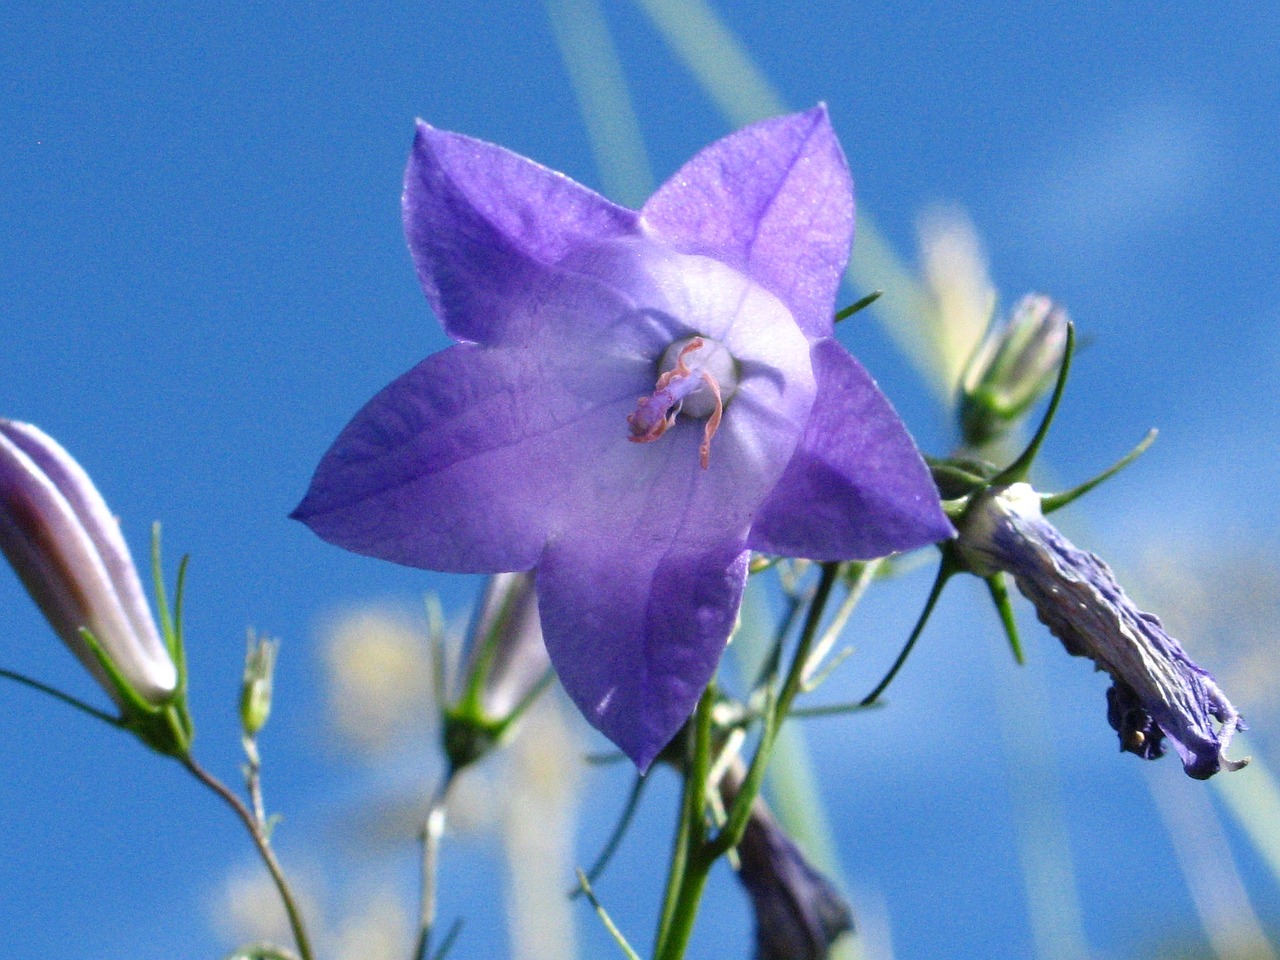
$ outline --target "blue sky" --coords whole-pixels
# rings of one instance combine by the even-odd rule
[[[316,630],[336,609],[374,599],[414,609],[429,589],[458,611],[476,584],[345,555],[286,520],[329,441],[372,392],[446,342],[418,289],[398,223],[400,180],[415,117],[506,145],[597,188],[605,183],[544,6],[530,1],[334,4],[52,4],[14,0],[0,44],[0,331],[0,415],[34,422],[59,439],[94,475],[137,551],[160,518],[169,557],[192,554],[189,605],[193,699],[204,761],[232,780],[238,763],[233,711],[246,625],[285,637],[278,708],[267,735],[271,801],[289,815],[280,838],[285,857],[340,872],[334,822],[360,775],[327,744]],[[1056,477],[1083,479],[1158,425],[1162,438],[1141,463],[1069,518],[1072,536],[1127,565],[1163,541],[1274,549],[1280,248],[1279,7],[1272,5],[765,2],[714,6],[792,108],[826,100],[852,166],[861,207],[909,262],[920,212],[939,201],[964,207],[980,231],[1005,302],[1038,288],[1064,301],[1089,339],[1048,452]],[[1002,657],[992,615],[962,589],[946,604],[883,712],[810,728],[846,874],[886,910],[897,957],[1025,957],[1031,947],[998,698],[1022,684],[1045,718],[1044,752],[1061,784],[1089,943],[1100,956],[1136,956],[1162,938],[1199,935],[1137,758],[1119,755],[1103,714],[1103,681],[1025,621],[1036,666],[1021,675]],[[0,805],[8,828],[0,865],[0,956],[209,958],[230,947],[209,930],[206,904],[248,849],[228,818],[169,764],[16,687],[0,720]],[[619,0],[606,10],[653,171],[658,180],[732,126],[636,4]],[[91,699],[98,693],[51,636],[12,576],[0,574],[0,662]],[[872,320],[841,331],[930,452],[946,452],[951,430],[916,373]],[[840,689],[860,690],[891,656],[928,584],[923,571],[868,608]],[[641,851],[665,848],[670,790],[658,790],[607,896],[656,887],[661,867]],[[458,853],[452,909],[477,912],[457,955],[487,956],[497,916]],[[728,882],[715,888],[697,957],[719,956],[717,929],[745,956],[742,900]],[[1230,834],[1259,910],[1277,908],[1277,889],[1237,833]],[[599,774],[586,834],[599,839],[627,779]],[[618,909],[626,928],[648,933],[653,897]],[[483,879],[497,882],[491,849],[465,846]],[[1258,743],[1271,744],[1273,712],[1256,718]],[[579,929],[604,956],[593,920],[583,911]],[[1181,790],[1166,760],[1154,781]]]

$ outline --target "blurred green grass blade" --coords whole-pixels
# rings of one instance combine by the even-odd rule
[[[594,159],[601,176],[603,192],[616,202],[635,208],[640,207],[654,190],[654,180],[621,63],[598,0],[544,0],[548,16],[586,126]]]
[[[1249,745],[1245,736],[1238,734],[1233,741],[1233,753],[1238,756],[1253,754],[1250,765],[1242,771],[1220,774],[1210,781],[1235,821],[1237,826],[1248,838],[1270,870],[1276,882],[1280,884],[1280,783],[1266,764]]]
[[[787,104],[748,52],[705,0],[635,0],[733,128],[789,111]],[[950,370],[954,365],[943,356],[944,342],[938,334],[938,314],[928,294],[877,228],[873,220],[862,207],[858,212],[857,237],[847,273],[849,284],[860,294],[882,289],[885,293],[870,309],[940,399],[949,403],[952,387]]]

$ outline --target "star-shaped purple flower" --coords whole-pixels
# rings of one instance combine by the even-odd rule
[[[834,299],[853,236],[852,184],[824,106],[743,129],[696,155],[637,212],[616,206],[573,181],[499,147],[420,124],[405,178],[404,221],[412,257],[431,305],[456,344],[427,359],[379,393],[347,426],[320,464],[306,497],[293,514],[324,539],[356,552],[433,570],[488,573],[534,569],[545,643],[562,682],[588,719],[645,768],[684,722],[716,668],[738,611],[750,550],[824,560],[871,558],[953,536],[928,472],[903,425],[872,379],[832,337]]]

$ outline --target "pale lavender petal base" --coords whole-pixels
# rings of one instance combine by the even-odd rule
[[[748,542],[752,548],[766,553],[827,561],[872,558],[949,539],[956,533],[942,511],[934,482],[905,427],[871,377],[836,341],[826,340],[814,345],[812,357],[818,393],[801,441],[779,483],[758,512]]]

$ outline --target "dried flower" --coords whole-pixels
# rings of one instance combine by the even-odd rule
[[[1119,734],[1121,749],[1150,760],[1163,756],[1165,736],[1172,742],[1190,776],[1203,780],[1222,770],[1234,771],[1248,762],[1228,760],[1225,754],[1234,732],[1244,726],[1237,712],[1210,675],[1191,661],[1178,641],[1166,634],[1157,617],[1139,610],[1116,581],[1109,567],[1095,555],[1080,550],[1064,538],[1042,515],[1039,495],[1025,482],[980,493],[961,523],[958,551],[974,572],[987,577],[1003,570],[1013,576],[1020,591],[1033,603],[1039,616],[1071,655],[1089,657],[1114,680],[1107,693],[1108,721]]]
[[[848,903],[830,880],[813,867],[774,818],[763,800],[756,798],[737,852],[740,864],[738,875],[752,902],[756,920],[756,960],[825,960],[835,939],[854,928],[852,912]],[[730,770],[720,785],[725,807],[733,804],[744,770],[739,766]]]
[[[421,283],[454,345],[426,360],[379,393],[338,436],[294,515],[326,540],[363,554],[436,570],[487,573],[536,570],[536,588],[547,649],[565,688],[587,718],[645,768],[684,722],[713,673],[735,622],[750,550],[828,560],[870,558],[952,536],[928,472],[900,420],[867,374],[833,338],[833,302],[852,238],[853,204],[848,169],[823,107],[745,128],[697,155],[637,212],[616,206],[563,176],[495,146],[420,124],[405,179],[404,224]]]

